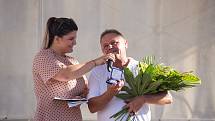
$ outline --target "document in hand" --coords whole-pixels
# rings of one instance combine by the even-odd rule
[[[87,103],[88,100],[85,98],[79,98],[81,99],[73,98],[74,99],[63,98],[55,97],[54,100],[64,101],[68,101],[68,106],[71,107],[72,107],[83,104],[83,103]]]

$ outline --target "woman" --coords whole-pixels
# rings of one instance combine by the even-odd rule
[[[50,17],[47,23],[47,28],[45,37],[44,42],[45,43],[43,49],[35,56],[33,64],[33,73],[35,92],[36,97],[37,101],[37,106],[34,120],[37,121],[81,121],[82,119],[80,108],[80,106],[72,107],[74,108],[69,108],[66,101],[60,101],[52,100],[56,97],[67,98],[72,98],[83,97],[87,95],[88,91],[86,78],[84,74],[90,71],[94,67],[105,63],[107,59],[114,59],[114,56],[110,54],[102,56],[98,58],[82,64],[79,64],[77,60],[73,57],[67,56],[66,53],[71,53],[73,50],[73,48],[76,44],[76,39],[78,28],[75,22],[70,18],[60,18]]]

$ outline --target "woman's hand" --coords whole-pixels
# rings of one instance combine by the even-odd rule
[[[100,57],[93,60],[95,64],[95,66],[101,65],[105,63],[108,59],[112,59],[110,60],[115,61],[115,55],[111,53],[104,55]]]

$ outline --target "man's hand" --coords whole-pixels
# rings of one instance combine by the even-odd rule
[[[139,96],[134,98],[130,100],[127,100],[126,103],[127,103],[126,107],[128,107],[128,111],[130,114],[135,113],[142,107],[145,102],[144,97],[143,96]]]
[[[110,94],[117,95],[115,94],[119,94],[118,93],[124,85],[124,81],[122,80],[118,80],[116,85],[114,84],[110,85],[112,84],[108,84],[107,92]]]

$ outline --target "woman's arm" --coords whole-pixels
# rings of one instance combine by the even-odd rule
[[[96,62],[93,60],[91,61],[90,61],[86,63],[78,64],[74,65],[70,65],[65,68],[63,68],[53,77],[55,80],[62,81],[67,81],[78,78],[82,77],[85,73],[89,72],[92,68],[96,66]]]
[[[107,59],[111,59],[114,60],[114,55],[112,54],[106,54],[108,55],[104,55],[94,60],[92,60],[88,62],[80,64],[72,65],[67,66],[66,68],[62,68],[53,78],[56,80],[61,81],[67,81],[78,78],[82,77],[82,76],[88,72],[93,68],[96,66],[100,65],[105,63]]]

